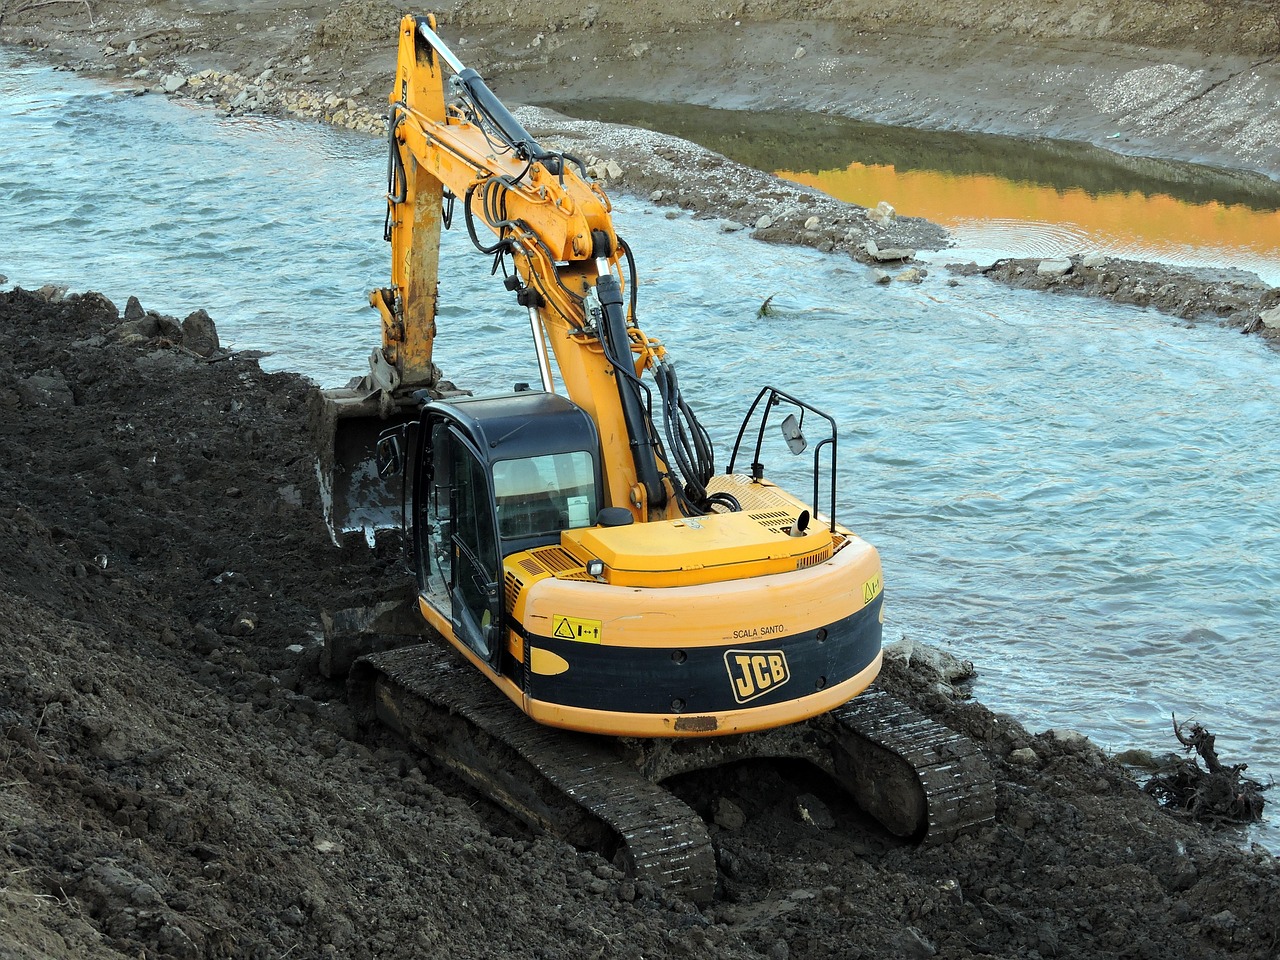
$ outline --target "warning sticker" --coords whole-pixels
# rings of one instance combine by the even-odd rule
[[[602,621],[592,619],[555,615],[553,619],[553,636],[559,639],[590,643],[601,643]]]

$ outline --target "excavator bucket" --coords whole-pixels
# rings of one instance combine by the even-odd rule
[[[380,401],[381,394],[349,387],[321,390],[318,407],[312,417],[317,453],[317,471],[326,522],[335,541],[340,542],[349,532],[360,531],[372,543],[379,529],[401,528],[405,521],[403,508],[404,496],[402,477],[378,462],[379,441],[389,430],[393,433],[415,418],[415,407]]]

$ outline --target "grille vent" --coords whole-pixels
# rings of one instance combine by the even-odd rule
[[[778,510],[752,512],[750,515],[753,520],[772,532],[783,534],[787,533],[795,520],[791,514]]]
[[[826,562],[832,555],[832,551],[828,546],[804,556],[797,558],[797,569],[802,569]]]
[[[549,571],[555,574],[560,574],[582,568],[582,564],[562,547],[556,546],[550,546],[531,551],[533,557]]]
[[[516,603],[521,593],[524,589],[524,583],[512,573],[508,572],[505,578],[505,608],[508,613],[514,611]]]

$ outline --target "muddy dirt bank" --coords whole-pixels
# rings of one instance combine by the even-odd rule
[[[426,955],[572,957],[1124,957],[1271,958],[1280,929],[1280,870],[1275,859],[1162,814],[1119,764],[1070,731],[1035,734],[971,701],[942,677],[929,650],[900,649],[881,682],[975,742],[990,759],[997,784],[997,822],[975,835],[932,847],[905,846],[876,831],[825,784],[765,763],[677,782],[673,788],[711,821],[721,867],[721,896],[703,911],[625,878],[599,857],[535,836],[390,739],[356,730],[339,686],[317,674],[319,610],[381,593],[408,576],[395,549],[332,544],[321,522],[305,413],[313,387],[293,374],[263,374],[252,356],[216,350],[216,332],[198,311],[181,321],[88,294],[58,300],[17,290],[0,295],[0,602],[0,955],[18,957],[421,957]]]

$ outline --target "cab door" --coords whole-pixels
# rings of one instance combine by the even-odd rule
[[[419,587],[432,605],[449,617],[456,638],[496,668],[500,656],[501,590],[501,566],[494,514],[494,500],[487,471],[471,440],[453,424],[439,420],[428,424],[430,470],[419,499],[418,540]]]

